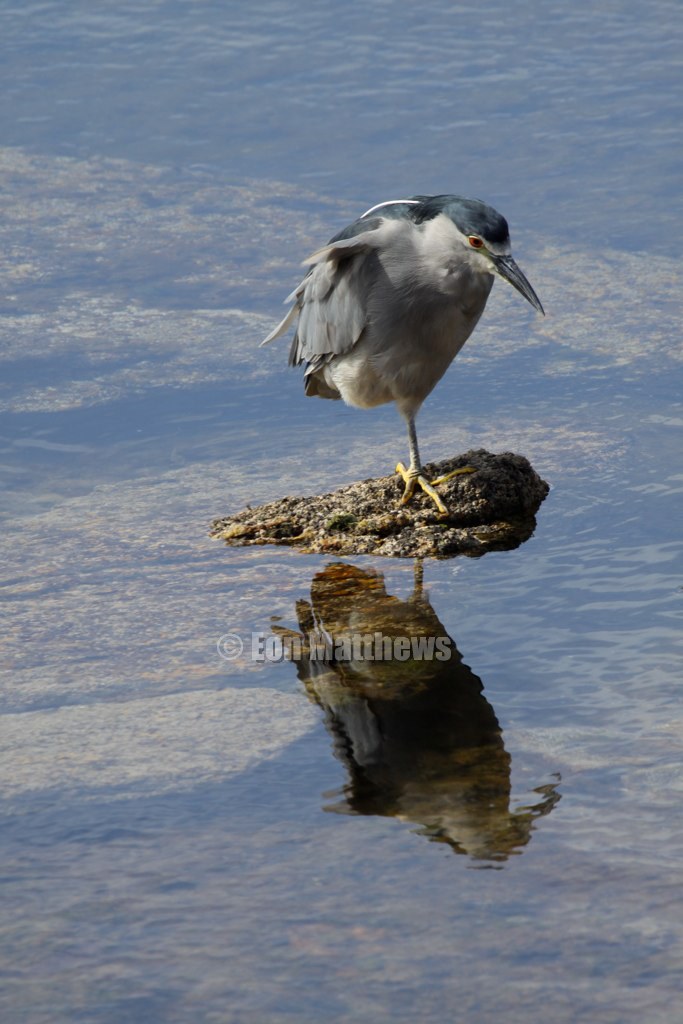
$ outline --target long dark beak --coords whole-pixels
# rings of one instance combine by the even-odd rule
[[[497,273],[523,295],[532,306],[544,316],[544,310],[542,304],[528,280],[511,256],[492,256],[492,262]]]

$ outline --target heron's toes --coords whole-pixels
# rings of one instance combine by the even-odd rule
[[[406,504],[413,498],[417,485],[432,499],[438,510],[441,515],[447,515],[449,511],[434,488],[422,474],[411,471],[405,467],[403,463],[399,462],[396,467],[396,472],[400,474],[405,482],[405,487],[404,492],[400,500],[401,506]]]
[[[416,481],[425,494],[427,494],[433,501],[441,515],[448,515],[448,509],[430,482],[424,477],[422,475],[418,475]]]
[[[401,499],[400,504],[407,504],[413,496],[419,479],[419,473],[411,472],[402,462],[398,462],[395,471],[400,474],[406,485]]]
[[[439,485],[449,481],[459,475],[472,473],[477,471],[476,467],[468,466],[464,466],[456,469],[433,480],[432,483],[435,485]]]

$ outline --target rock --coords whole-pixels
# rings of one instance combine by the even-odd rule
[[[288,545],[305,551],[347,555],[372,554],[399,557],[447,557],[462,553],[473,557],[494,549],[509,549],[518,546],[534,532],[536,512],[549,491],[549,485],[538,476],[525,457],[511,453],[493,454],[482,449],[425,466],[425,474],[431,479],[465,466],[473,466],[476,472],[460,475],[437,488],[450,513],[441,516],[430,499],[419,490],[408,505],[399,505],[404,484],[398,475],[362,481],[321,496],[285,498],[214,521],[211,534],[235,546],[266,544]]]

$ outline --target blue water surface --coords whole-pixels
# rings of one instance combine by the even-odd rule
[[[680,662],[681,328],[681,5],[671,1],[556,4],[332,4],[31,1],[1,6],[2,142],[0,469],[3,508],[1,834],[0,1015],[5,1022],[220,1022],[224,1024],[429,1021],[665,1024],[680,1017],[683,723]],[[286,369],[286,344],[259,351],[307,254],[362,210],[386,197],[448,191],[485,198],[509,218],[515,253],[548,310],[544,322],[499,283],[480,326],[417,421],[426,460],[480,447],[524,453],[551,486],[532,538],[516,550],[425,564],[421,624],[449,635],[462,658],[440,704],[420,703],[445,682],[417,664],[405,698],[386,700],[397,675],[369,671],[360,691],[291,663],[252,660],[250,635],[299,627],[306,608],[332,621],[340,608],[319,595],[336,559],[279,548],[228,548],[208,536],[212,519],[288,493],[309,494],[391,470],[406,444],[400,419],[389,406],[366,413],[304,398],[298,373]],[[358,626],[367,586],[416,629],[414,563],[364,556],[342,560],[358,586]],[[228,633],[244,640],[244,655],[226,661],[218,647]]]

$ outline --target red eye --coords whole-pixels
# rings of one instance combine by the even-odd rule
[[[471,247],[476,249],[480,249],[484,247],[484,243],[480,237],[472,235],[468,237],[468,241]]]

